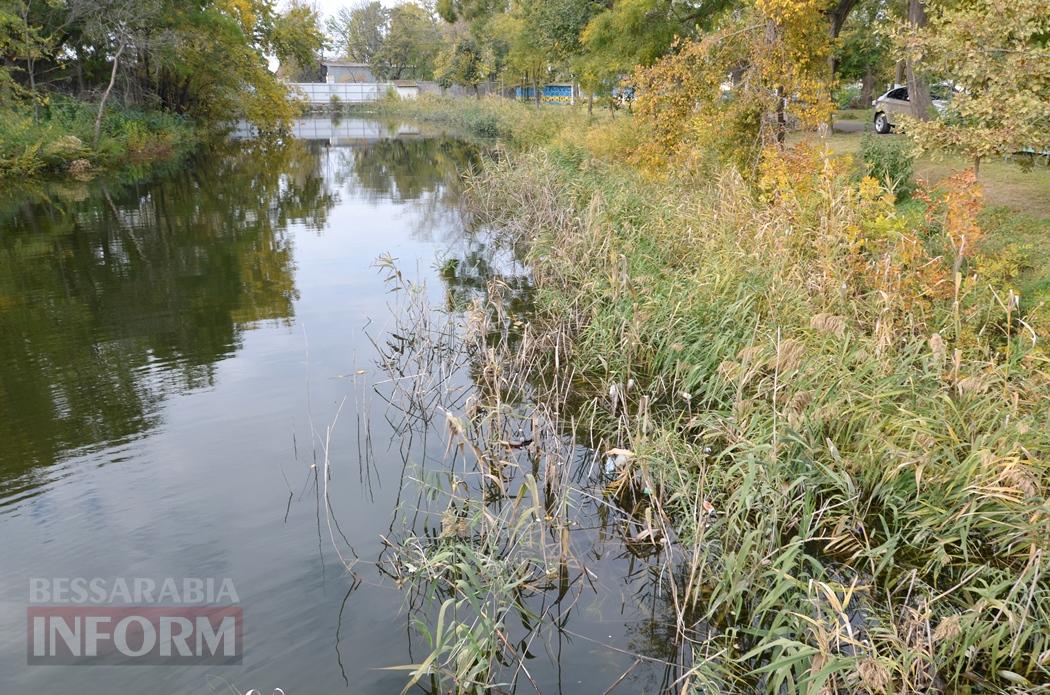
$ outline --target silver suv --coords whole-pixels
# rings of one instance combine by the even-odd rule
[[[888,134],[897,124],[897,116],[901,114],[907,114],[911,111],[907,86],[896,86],[885,93],[872,102],[875,111],[874,120],[874,126],[877,133],[882,134]],[[943,113],[947,105],[953,91],[951,86],[938,84],[931,87],[931,98],[932,104],[938,113]]]

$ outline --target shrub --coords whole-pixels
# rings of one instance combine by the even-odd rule
[[[833,94],[833,99],[837,109],[846,109],[853,108],[857,103],[860,97],[861,90],[859,85],[853,84],[845,85],[835,90]]]
[[[68,172],[70,163],[82,160],[76,167],[84,171],[84,161],[91,166],[120,164],[133,157],[139,159],[164,156],[173,149],[193,143],[194,133],[192,125],[182,117],[160,111],[128,108],[116,104],[108,108],[103,119],[99,142],[93,146],[96,105],[63,96],[52,96],[36,121],[26,105],[13,105],[0,111],[0,177],[29,176],[40,174]]]
[[[878,180],[900,198],[908,198],[915,189],[913,174],[915,157],[912,144],[903,138],[882,136],[866,133],[862,139],[861,146],[861,155],[866,174]]]

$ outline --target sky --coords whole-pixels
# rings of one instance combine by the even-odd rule
[[[357,4],[362,0],[313,0],[312,2],[322,14],[326,17],[332,16],[337,13],[339,9],[345,6],[350,7]],[[399,3],[399,0],[380,0],[384,6],[391,7]]]

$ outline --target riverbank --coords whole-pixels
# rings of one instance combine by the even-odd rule
[[[474,179],[467,204],[478,221],[515,244],[532,269],[538,313],[529,327],[532,344],[544,345],[543,334],[557,335],[556,349],[534,353],[538,371],[572,368],[574,390],[590,403],[590,435],[608,448],[615,481],[606,488],[609,500],[639,518],[639,541],[665,554],[673,628],[694,655],[685,686],[721,691],[887,692],[957,692],[975,688],[1027,692],[1050,681],[1050,591],[1046,569],[1050,443],[1050,368],[1036,306],[1015,292],[1024,253],[982,244],[980,188],[963,173],[902,203],[817,142],[770,154],[747,179],[734,171],[705,169],[702,175],[639,168],[643,135],[629,117],[593,123],[579,110],[527,107],[507,102],[423,100],[384,106],[390,111],[505,137],[513,148]]]
[[[98,143],[94,144],[94,122],[97,105],[70,98],[55,96],[45,106],[41,106],[35,118],[33,108],[23,105],[5,107],[0,112],[0,179],[20,179],[37,177],[85,176],[100,170],[113,170],[127,165],[157,161],[184,154],[200,142],[201,135],[197,127],[189,120],[169,113],[128,108],[115,104],[108,107],[102,121],[101,133]]]

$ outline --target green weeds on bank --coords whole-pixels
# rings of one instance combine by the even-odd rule
[[[678,638],[691,646],[694,658],[680,691],[789,693],[1046,692],[1050,678],[1050,503],[1050,364],[1028,304],[1013,291],[1008,261],[980,247],[979,200],[973,180],[958,177],[901,208],[880,184],[812,147],[770,153],[748,180],[729,170],[706,181],[645,175],[627,163],[632,136],[618,124],[553,132],[536,146],[493,162],[472,184],[471,212],[520,248],[532,267],[539,310],[528,330],[558,335],[559,354],[534,352],[538,371],[572,368],[574,390],[591,400],[591,434],[625,453],[612,499],[628,490],[647,490],[642,504],[629,507],[682,550],[668,555],[667,592],[678,616]],[[510,130],[513,143],[551,131],[547,113],[520,130],[512,124],[531,115],[484,103],[470,106]],[[451,595],[467,601],[473,590],[461,582]]]
[[[32,108],[23,106],[0,109],[0,178],[28,177],[68,173],[82,176],[96,169],[164,158],[190,147],[197,141],[197,133],[189,121],[168,113],[125,108],[115,105],[107,110],[103,119],[101,137],[97,147],[92,146],[96,105],[64,97],[52,97],[48,104],[40,108],[36,120]]]

